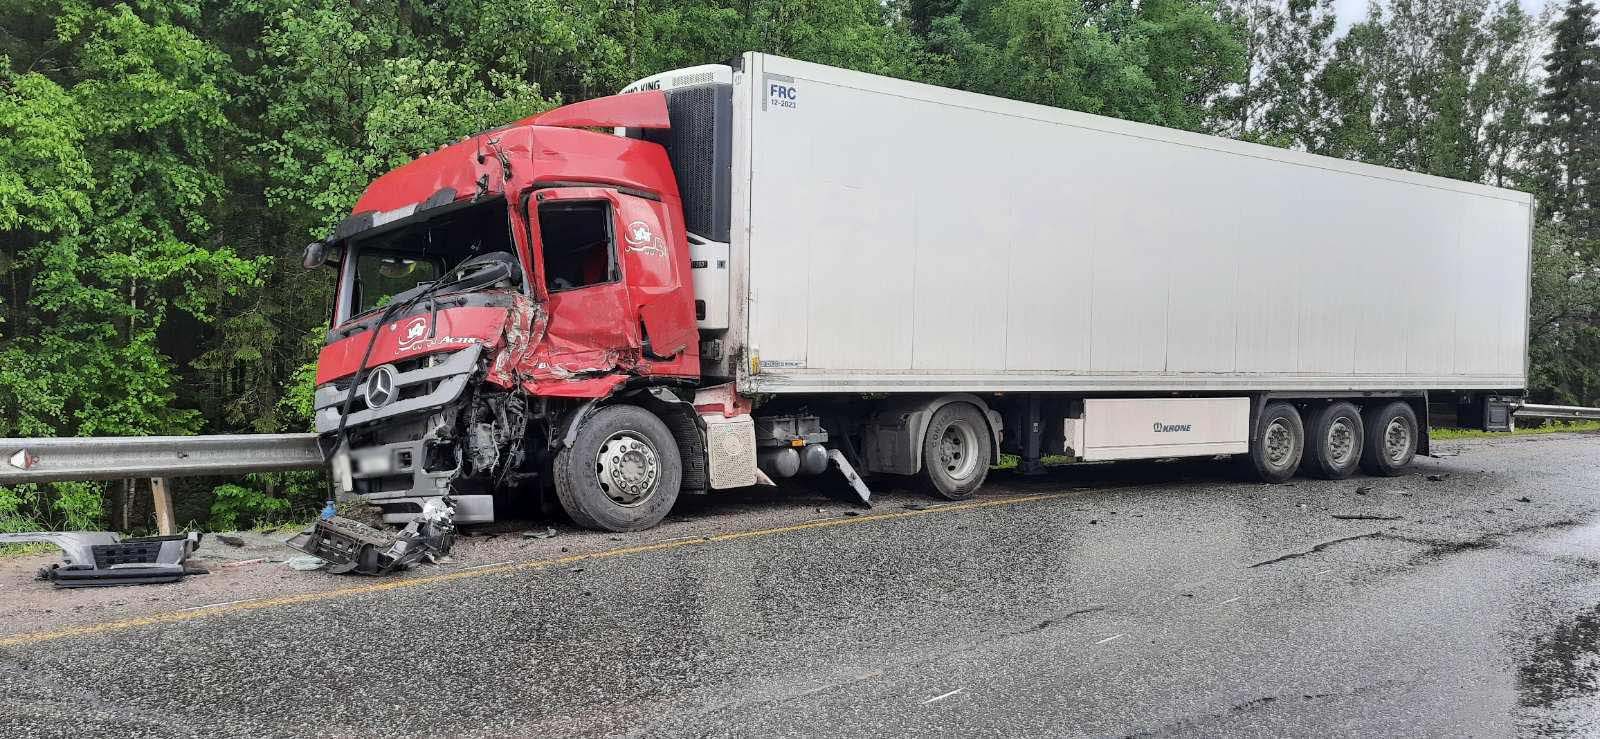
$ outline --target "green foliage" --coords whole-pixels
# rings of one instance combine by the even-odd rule
[[[1244,48],[1218,16],[1220,10],[1205,0],[1114,0],[1104,3],[1086,3],[1081,0],[963,0],[951,14],[913,22],[930,28],[922,38],[923,58],[917,72],[936,84],[1189,130],[1205,128],[1209,113],[1207,104],[1244,73]]]
[[[1307,147],[1323,113],[1323,97],[1315,82],[1328,57],[1336,21],[1331,0],[1243,0],[1226,9],[1228,17],[1242,38],[1249,71],[1237,86],[1224,92],[1215,103],[1222,133],[1243,139],[1285,147]]]
[[[326,479],[321,472],[296,471],[247,475],[240,483],[228,483],[214,487],[208,526],[213,530],[233,530],[308,518],[321,508],[329,490]]]
[[[1592,238],[1600,236],[1600,138],[1600,30],[1595,23],[1595,8],[1585,0],[1568,0],[1562,18],[1554,24],[1544,66],[1544,88],[1537,101],[1537,110],[1543,117],[1535,129],[1539,144],[1535,154],[1540,164],[1532,179],[1544,196],[1541,210],[1547,217],[1560,218]]]
[[[1530,313],[1530,384],[1541,392],[1542,399],[1561,404],[1593,405],[1600,396],[1600,269],[1588,244],[1574,235],[1572,227],[1564,225],[1546,225],[1536,232]]]
[[[276,519],[284,513],[289,505],[289,500],[271,496],[254,488],[235,484],[224,484],[213,489],[214,498],[212,503],[210,525],[212,529],[226,531],[238,530],[244,525],[260,520]]]
[[[1537,426],[1517,426],[1512,433],[1520,435],[1583,432],[1589,433],[1600,432],[1600,421],[1574,421],[1570,422],[1553,421]],[[1429,431],[1433,440],[1444,440],[1468,438],[1504,438],[1504,432],[1491,432],[1474,429],[1434,428]]]
[[[1326,113],[1300,143],[1315,152],[1464,180],[1509,185],[1516,181],[1517,154],[1525,147],[1530,110],[1537,89],[1530,72],[1534,24],[1514,0],[1490,8],[1487,0],[1394,0],[1386,6],[1373,5],[1370,15],[1335,43],[1332,54],[1320,70],[1316,82]]]
[[[99,484],[75,482],[56,484],[47,489],[39,485],[25,484],[9,487],[0,487],[0,532],[12,532],[42,530],[83,530],[98,529],[103,516],[102,490]]]

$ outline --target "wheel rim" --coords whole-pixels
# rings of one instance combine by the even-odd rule
[[[1293,433],[1286,422],[1282,419],[1276,419],[1269,423],[1264,437],[1265,457],[1268,464],[1274,468],[1283,468],[1288,466],[1291,460],[1294,445],[1293,440]]]
[[[1384,449],[1387,459],[1394,464],[1403,462],[1410,449],[1412,436],[1409,425],[1403,417],[1397,416],[1389,421],[1384,431]]]
[[[639,506],[656,492],[660,473],[657,454],[649,440],[637,431],[623,430],[614,433],[601,444],[596,456],[595,466],[601,490],[615,503],[625,507]]]
[[[970,477],[976,469],[979,460],[977,434],[964,423],[957,422],[951,424],[944,429],[939,438],[939,464],[949,478],[960,480]]]
[[[1326,440],[1329,460],[1337,466],[1342,467],[1348,465],[1353,458],[1356,445],[1354,428],[1348,419],[1340,418],[1331,423]]]

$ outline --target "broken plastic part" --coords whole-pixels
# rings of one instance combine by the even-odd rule
[[[310,529],[286,542],[287,546],[328,561],[328,572],[339,574],[351,572],[369,575],[383,575],[408,568],[420,561],[434,562],[448,554],[454,539],[453,506],[447,496],[441,496],[424,501],[422,512],[398,532],[387,532],[342,516],[317,520]]]
[[[0,543],[18,543],[41,542],[54,544],[64,552],[63,563],[50,565],[40,571],[39,578],[51,581],[57,588],[69,588],[175,582],[190,573],[183,563],[199,544],[202,534],[195,532],[179,535],[123,539],[116,532],[32,532],[0,535]]]

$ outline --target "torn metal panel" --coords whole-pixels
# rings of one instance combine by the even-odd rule
[[[123,538],[116,532],[32,532],[0,535],[0,543],[50,543],[61,549],[64,555],[62,563],[54,564],[40,570],[39,578],[51,581],[57,588],[70,588],[174,582],[189,574],[183,563],[199,544],[202,535],[197,532],[170,536]]]
[[[453,505],[448,497],[435,497],[423,503],[423,511],[399,531],[386,532],[352,519],[337,516],[317,520],[311,528],[285,543],[290,547],[328,561],[328,571],[338,574],[353,572],[357,574],[382,575],[404,570],[421,561],[433,562],[449,553],[454,539]]]
[[[506,317],[504,332],[504,348],[493,356],[486,371],[486,380],[503,388],[510,389],[516,386],[523,362],[533,347],[542,340],[548,325],[548,314],[529,298],[518,295]]]

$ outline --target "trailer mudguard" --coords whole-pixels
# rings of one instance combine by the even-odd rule
[[[862,456],[868,472],[903,475],[917,474],[922,468],[922,441],[928,425],[934,413],[947,404],[961,402],[976,406],[984,414],[990,434],[991,455],[995,460],[1000,456],[999,444],[1004,424],[999,413],[990,409],[986,402],[976,395],[965,393],[950,393],[937,396],[899,399],[890,401],[873,414],[865,429]]]

